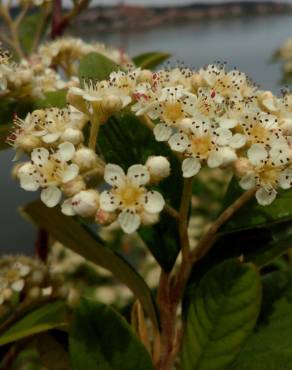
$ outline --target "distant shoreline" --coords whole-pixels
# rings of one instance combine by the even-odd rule
[[[292,4],[267,1],[256,2],[254,1],[241,1],[243,2],[207,3],[166,7],[167,6],[159,6],[151,7],[124,5],[116,6],[100,6],[87,9],[82,13],[74,23],[77,27],[86,25],[89,26],[94,24],[95,28],[101,31],[110,29],[113,30],[119,30],[144,29],[177,22],[182,21],[195,21],[205,19],[212,19],[228,17],[237,17],[245,15],[292,14]]]

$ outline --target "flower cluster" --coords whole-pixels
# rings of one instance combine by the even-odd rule
[[[52,275],[48,267],[39,260],[35,258],[31,258],[24,256],[3,256],[0,260],[0,313],[7,308],[14,304],[17,304],[26,301],[34,301],[48,297],[49,298],[61,298],[61,297],[65,298],[68,292],[66,290],[62,285],[61,276]]]
[[[73,79],[69,81],[64,81],[58,73],[54,69],[46,67],[37,61],[32,59],[31,61],[23,60],[18,63],[12,61],[8,52],[6,51],[1,51],[0,56],[0,96],[3,98],[7,98],[11,100],[19,101],[19,99],[27,101],[28,100],[32,100],[40,98],[44,98],[44,93],[58,90],[79,84]]]
[[[77,215],[94,218],[97,223],[104,225],[117,221],[126,233],[134,232],[141,224],[156,222],[165,202],[161,194],[146,187],[157,183],[170,174],[170,166],[167,159],[153,154],[144,165],[140,164],[131,165],[127,172],[115,164],[104,164],[91,148],[86,147],[82,130],[87,121],[91,121],[91,128],[104,124],[113,113],[128,109],[141,118],[141,122],[151,129],[156,140],[170,146],[182,163],[182,176],[186,178],[195,176],[204,165],[213,168],[233,168],[243,189],[255,188],[257,201],[262,205],[268,205],[274,200],[279,188],[288,189],[292,183],[291,150],[292,114],[292,96],[286,93],[281,97],[274,96],[271,92],[259,90],[245,74],[235,69],[227,72],[224,64],[217,63],[195,71],[184,67],[171,69],[167,68],[156,72],[131,67],[126,71],[112,72],[106,81],[85,80],[82,87],[70,87],[67,98],[71,106],[65,110],[36,111],[23,121],[17,120],[19,127],[12,136],[14,145],[31,154],[31,161],[19,167],[17,173],[22,187],[28,190],[42,189],[41,198],[50,208],[59,203],[65,194],[61,210],[67,215]],[[100,188],[93,188],[86,183],[85,175],[93,170],[102,175],[110,188],[99,194]],[[74,118],[68,111],[74,111]]]
[[[40,47],[37,54],[42,64],[47,67],[54,66],[58,66],[63,69],[67,76],[78,75],[78,63],[83,57],[93,52],[100,53],[113,61],[119,65],[126,65],[130,63],[130,59],[123,51],[113,48],[108,47],[101,43],[86,43],[81,39],[70,37],[64,37],[56,40],[48,42]]]

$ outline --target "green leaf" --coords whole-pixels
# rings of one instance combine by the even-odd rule
[[[70,351],[72,366],[72,370],[118,370],[154,370],[151,362],[151,358],[145,348],[135,335],[132,330],[123,317],[109,307],[88,299],[83,299],[80,305],[76,310],[72,325],[70,332]]]
[[[97,148],[105,159],[107,163],[114,163],[123,167],[125,171],[133,164],[144,163],[150,155],[161,155],[165,156],[169,159],[171,166],[171,175],[159,184],[156,188],[174,208],[178,210],[182,191],[182,180],[180,163],[167,146],[157,142],[154,138],[153,133],[141,123],[137,117],[130,113],[125,113],[112,117],[106,124],[101,127],[99,135]],[[160,222],[150,227],[141,227],[138,232],[155,258],[162,267],[168,272],[173,266],[179,251],[177,223],[178,222],[163,212],[160,217]]]
[[[183,340],[182,357],[182,370],[227,370],[238,354],[242,346],[254,327],[260,310],[261,294],[261,284],[259,275],[255,266],[251,264],[243,264],[236,260],[228,260],[208,272],[194,291],[188,311],[186,325],[186,332]]]
[[[272,204],[268,206],[262,206],[258,204],[255,198],[252,199],[239,210],[225,225],[222,229],[223,233],[244,229],[249,229],[260,226],[267,225],[284,220],[292,219],[292,189],[279,192],[278,196]],[[224,209],[240,196],[243,192],[239,185],[237,180],[233,178],[227,191],[223,206]]]
[[[263,278],[264,293],[263,296],[263,307],[259,324],[256,330],[248,340],[245,346],[239,355],[232,369],[237,370],[290,370],[292,361],[292,269],[286,271],[276,272],[269,274]]]
[[[50,92],[46,92],[44,95],[46,96],[42,99],[38,99],[34,104],[34,109],[44,109],[54,107],[59,108],[63,108],[65,107],[67,103],[66,98],[67,92],[66,88],[62,90],[54,91]]]
[[[167,53],[159,52],[150,52],[146,53],[140,54],[132,58],[134,63],[137,67],[141,67],[143,69],[152,69],[154,68],[165,61],[171,57],[171,54]]]
[[[54,328],[60,327],[65,325],[67,320],[66,319],[67,313],[66,304],[62,301],[56,301],[54,302],[48,303],[37,309],[31,312],[24,317],[19,320],[0,336],[0,345],[4,345],[35,334],[50,330]]]
[[[31,220],[42,228],[48,231],[53,237],[64,245],[88,260],[109,270],[122,282],[126,284],[140,301],[146,311],[154,324],[157,325],[156,309],[155,308],[151,291],[142,278],[124,258],[120,254],[105,246],[99,241],[95,239],[92,233],[87,230],[74,219],[64,215],[60,212],[59,208],[48,208],[42,202],[38,201],[29,204],[24,207],[23,211]]]
[[[107,79],[110,73],[114,71],[118,71],[122,68],[110,59],[106,57],[101,54],[92,52],[88,54],[83,58],[82,58],[80,62],[78,74],[80,81],[81,85],[83,85],[83,80],[87,78],[97,79],[98,80],[102,80]]]
[[[45,15],[38,11],[33,14],[27,15],[25,17],[21,23],[19,32],[21,45],[24,51],[28,54],[31,52],[36,34],[37,32],[41,32],[41,35],[43,35],[46,29],[47,22],[43,22],[42,27],[39,31],[40,23],[41,21],[42,23],[42,19]]]

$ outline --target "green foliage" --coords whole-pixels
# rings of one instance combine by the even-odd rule
[[[263,306],[259,322],[257,329],[249,339],[236,361],[232,369],[235,370],[288,370],[292,369],[292,271],[290,267],[290,270],[284,271],[280,271],[269,274],[263,278]]]
[[[292,219],[292,189],[291,189],[280,192],[274,202],[270,205],[264,207],[258,204],[255,198],[252,199],[239,210],[225,225],[222,229],[223,232],[229,232],[244,229],[249,229],[260,226],[267,225],[283,220]],[[238,184],[237,180],[233,178],[227,191],[223,206],[224,209],[229,205],[243,193],[243,191]]]
[[[118,71],[121,67],[108,58],[101,54],[92,52],[87,55],[81,59],[79,67],[78,75],[82,86],[85,78],[91,78],[99,80],[103,80],[108,78],[109,74],[114,71]]]
[[[146,53],[140,54],[132,58],[134,63],[137,67],[141,67],[143,69],[152,69],[156,67],[171,57],[171,54],[167,53],[159,52],[150,52]]]
[[[50,370],[56,369],[57,370],[66,369],[70,369],[70,358],[67,349],[63,344],[56,333],[43,333],[37,336],[36,341],[36,346],[40,360],[41,364]],[[65,335],[67,336],[67,332]]]
[[[261,296],[261,284],[259,275],[255,266],[251,264],[243,264],[236,260],[228,260],[208,272],[193,292],[188,310],[185,336],[183,341],[182,356],[182,370],[227,370],[238,354],[243,344],[252,331],[256,323],[260,308]]]
[[[0,345],[4,345],[21,339],[39,333],[50,330],[57,327],[61,327],[65,325],[67,321],[67,313],[66,304],[62,301],[54,301],[56,302],[47,303],[40,307],[29,313],[14,324],[8,329],[0,336]]]
[[[43,95],[45,95],[43,99],[38,99],[34,104],[34,109],[44,109],[52,107],[60,108],[64,108],[66,106],[67,102],[66,100],[67,90],[63,89],[63,90],[54,91],[50,92],[47,92]]]
[[[127,323],[119,314],[109,307],[88,299],[83,299],[76,310],[70,332],[70,351],[72,366],[72,370],[111,370],[115,369],[124,370],[154,370],[151,362],[151,358],[144,347],[132,331],[131,327]]]
[[[105,159],[107,163],[115,163],[121,166],[126,170],[131,165],[137,163],[144,163],[151,154],[167,156],[171,164],[171,175],[159,184],[158,189],[173,207],[178,209],[182,190],[182,181],[180,165],[178,161],[171,151],[166,145],[162,145],[155,140],[152,132],[141,123],[139,119],[130,113],[124,113],[111,118],[106,124],[101,127],[98,142],[98,148]],[[160,265],[167,271],[172,268],[179,251],[179,247],[177,242],[178,236],[176,221],[163,212],[160,218],[160,222],[150,227],[143,227],[139,229],[140,235]]]
[[[103,245],[100,241],[95,239],[93,234],[87,230],[73,218],[63,215],[58,208],[48,208],[41,201],[31,203],[24,208],[23,212],[35,223],[43,229],[47,230],[51,235],[64,245],[88,260],[109,270],[122,282],[126,284],[140,300],[151,319],[153,323],[157,325],[156,310],[152,298],[151,292],[142,278],[122,256],[117,252]]]
[[[36,36],[36,35],[39,31],[41,36],[42,35],[44,34],[46,29],[46,22],[40,23],[41,18],[45,17],[43,16],[45,15],[40,12],[42,11],[37,11],[34,13],[26,16],[21,23],[20,28],[20,33],[19,31],[21,45],[25,53],[30,54],[34,45],[34,40]],[[38,28],[41,27],[41,29]]]

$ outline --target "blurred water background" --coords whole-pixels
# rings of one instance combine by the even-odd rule
[[[79,29],[73,28],[69,33],[87,40],[99,41],[125,49],[130,56],[149,51],[165,51],[173,54],[171,61],[174,66],[178,62],[184,61],[187,66],[198,68],[204,65],[218,60],[227,62],[230,68],[235,66],[246,73],[264,89],[269,89],[276,93],[280,93],[281,67],[277,64],[271,63],[271,58],[275,50],[292,35],[292,15],[272,15],[246,16],[242,17],[201,20],[195,22],[174,24],[152,29],[134,30],[127,32],[97,32],[93,24]],[[37,197],[37,193],[29,193],[19,188],[18,184],[11,179],[11,173],[13,153],[10,149],[0,153],[1,172],[0,189],[0,209],[1,231],[0,254],[21,252],[32,253],[35,239],[35,229],[19,215],[18,207]]]

